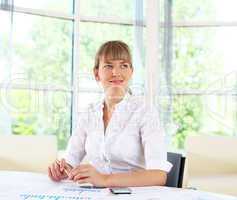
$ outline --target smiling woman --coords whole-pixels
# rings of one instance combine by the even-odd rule
[[[99,78],[99,72],[104,73],[108,76],[109,82],[115,84],[121,84],[125,82],[128,77],[124,77],[124,76],[129,75],[132,70],[130,66],[130,64],[123,60],[106,60],[103,58],[100,65],[103,66],[97,70],[99,71],[95,70],[95,74],[98,82]],[[101,72],[100,70],[101,68]]]
[[[113,41],[103,44],[97,53],[95,61],[94,72],[95,78],[97,82],[100,82],[105,91],[106,95],[110,96],[110,99],[113,96],[117,98],[119,102],[128,89],[128,85],[133,73],[132,61],[130,51],[126,44],[119,41]]]
[[[103,86],[105,97],[100,102],[90,105],[86,111],[80,115],[79,121],[77,123],[77,132],[71,136],[64,159],[59,162],[54,162],[49,168],[48,172],[51,179],[55,181],[59,181],[67,177],[63,169],[66,168],[69,173],[67,178],[80,183],[90,183],[96,186],[109,187],[164,185],[166,182],[166,176],[172,167],[171,163],[167,162],[167,156],[164,135],[164,131],[159,121],[159,114],[155,106],[147,105],[143,98],[138,98],[129,94],[128,89],[129,82],[133,73],[130,50],[124,42],[118,41],[110,41],[103,44],[96,55],[94,71],[95,79]],[[81,164],[82,159],[86,154],[89,164]],[[125,145],[126,149],[120,146]]]

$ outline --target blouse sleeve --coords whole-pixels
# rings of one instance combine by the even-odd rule
[[[86,135],[86,131],[85,126],[86,128],[86,122],[85,117],[84,119],[82,115],[80,117],[79,115],[79,120],[77,126],[75,130],[71,136],[68,143],[64,157],[67,163],[68,163],[74,167],[76,167],[81,162],[85,155],[85,147]]]
[[[165,135],[164,130],[160,123],[159,116],[159,114],[157,108],[153,106],[152,108],[146,108],[144,114],[142,118],[141,131],[141,135],[142,143],[144,150],[145,161],[146,165],[146,169],[157,169],[168,172],[170,171],[172,167],[171,163],[167,161],[167,153],[165,141]]]

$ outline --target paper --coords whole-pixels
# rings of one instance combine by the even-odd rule
[[[22,194],[18,197],[20,197],[20,200],[73,200],[71,199],[76,200],[89,200],[92,198],[88,197],[77,197],[73,196],[69,197],[71,196],[57,195],[52,195],[36,194]]]
[[[0,175],[0,200],[67,200],[71,199],[82,200],[89,200],[93,198],[99,198],[103,199],[104,196],[108,195],[109,191],[108,189],[94,189],[80,188],[78,184],[71,181],[67,181],[55,182],[51,181],[46,175],[42,174],[21,172],[2,172]]]
[[[21,172],[0,171],[0,200],[237,200],[236,197],[227,196],[187,189],[174,188],[154,186],[155,187],[132,187],[132,194],[115,195],[110,193],[109,189],[94,189],[80,188],[79,185],[71,181],[54,182],[49,179],[47,175],[35,173]]]

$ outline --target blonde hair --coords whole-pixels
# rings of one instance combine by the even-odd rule
[[[95,63],[94,68],[97,69],[99,68],[100,61],[101,59],[110,60],[125,60],[129,63],[131,68],[132,68],[132,57],[130,51],[130,50],[127,44],[121,41],[116,40],[114,41],[109,41],[104,43],[99,49],[95,57]]]

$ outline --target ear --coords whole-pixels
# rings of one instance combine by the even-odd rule
[[[131,77],[132,77],[134,69],[133,68],[132,66],[131,68]]]
[[[96,81],[100,81],[99,74],[99,70],[95,68],[93,70]]]

